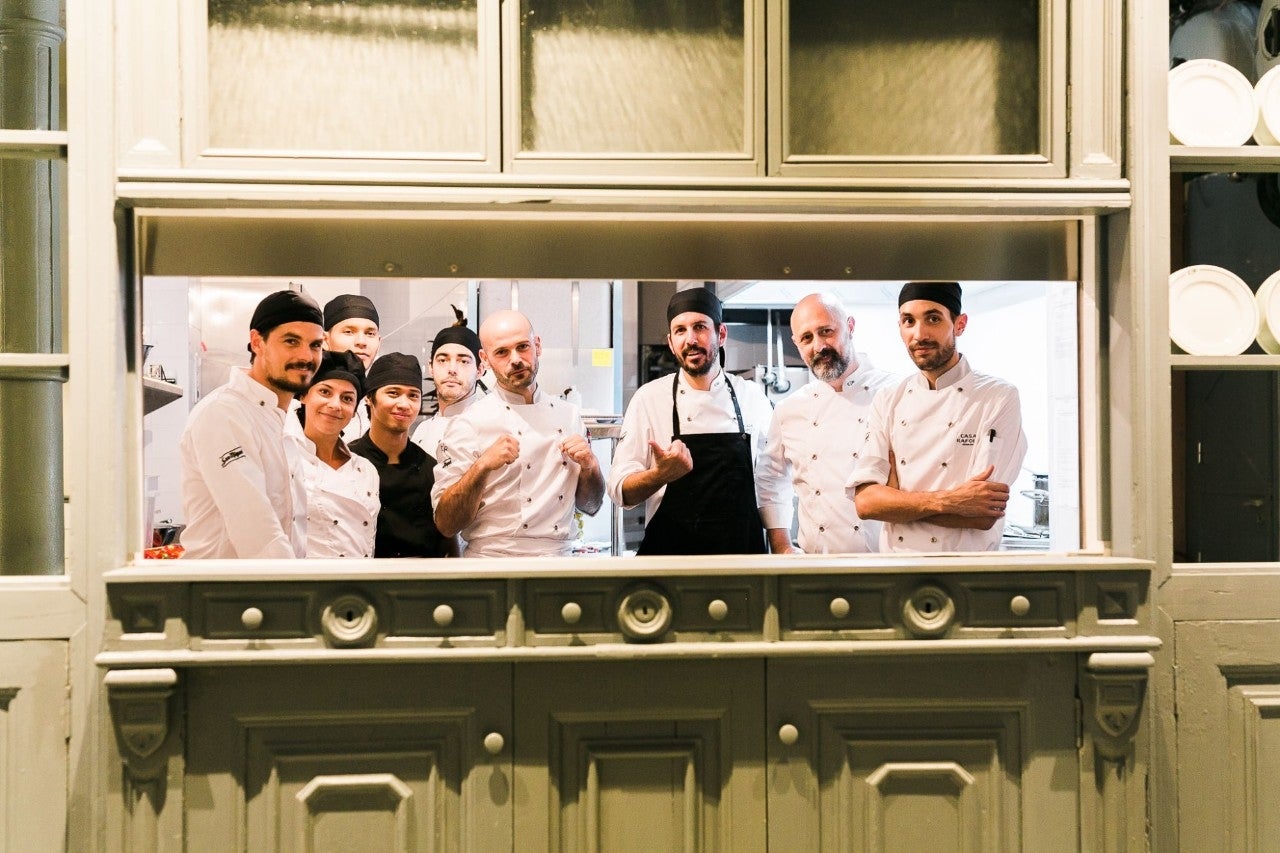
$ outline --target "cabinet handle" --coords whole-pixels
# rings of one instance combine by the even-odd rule
[[[241,622],[244,628],[248,630],[256,630],[263,624],[264,618],[263,612],[258,607],[248,607],[241,613]]]
[[[1028,598],[1023,595],[1014,595],[1010,601],[1009,608],[1011,613],[1015,616],[1021,617],[1027,615],[1031,608],[1031,604]]]
[[[787,723],[780,726],[778,733],[778,738],[781,743],[786,746],[794,745],[798,741],[799,735],[798,729],[794,724]]]
[[[495,731],[486,734],[483,740],[483,746],[486,752],[494,756],[499,755],[503,750],[505,746],[505,739],[501,733]]]
[[[708,605],[707,611],[710,618],[715,621],[723,621],[727,616],[729,612],[729,605],[722,599],[716,599],[711,601]]]
[[[829,607],[829,611],[834,618],[841,619],[845,618],[849,613],[851,608],[848,600],[843,597],[836,597],[831,600]]]
[[[453,608],[447,604],[441,604],[433,609],[433,619],[436,625],[440,627],[446,627],[450,625],[454,619],[455,614]]]
[[[578,603],[571,601],[565,603],[561,609],[561,616],[563,621],[567,624],[573,625],[578,623],[582,616],[582,608]]]

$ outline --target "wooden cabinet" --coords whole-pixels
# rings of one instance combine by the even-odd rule
[[[62,850],[66,836],[68,759],[67,743],[70,727],[71,702],[66,688],[68,677],[68,647],[65,641],[28,641],[0,642],[0,850]]]
[[[772,850],[853,851],[935,850],[940,851],[1022,850],[1077,850],[1077,791],[1054,781],[1077,776],[1073,661],[1069,658],[1021,656],[1008,659],[960,660],[940,658],[832,663],[771,661],[768,668],[769,837]]]
[[[247,668],[196,670],[186,676],[186,764],[182,791],[186,838],[207,849],[301,851],[447,851],[512,849],[511,824],[512,785],[510,672],[507,667],[350,666],[334,668]]]

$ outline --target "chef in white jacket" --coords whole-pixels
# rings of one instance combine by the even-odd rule
[[[248,346],[252,358],[248,368],[233,368],[229,382],[211,391],[192,409],[180,441],[183,504],[186,526],[181,535],[184,556],[198,558],[290,558],[306,556],[306,497],[296,447],[284,439],[284,422],[295,394],[305,391],[321,361],[323,339],[322,314],[316,302],[302,293],[285,290],[270,294],[258,304],[251,319]]]
[[[480,327],[481,353],[495,380],[497,388],[450,422],[439,445],[432,496],[437,529],[446,537],[461,533],[467,544],[464,556],[554,556],[570,554],[577,534],[574,510],[593,516],[603,503],[604,482],[599,462],[590,448],[577,406],[542,391],[537,384],[541,343],[527,317],[517,311],[503,310],[490,315]]]
[[[478,381],[484,370],[480,357],[481,344],[479,336],[465,325],[464,320],[439,331],[433,341],[428,367],[436,390],[437,410],[435,414],[421,422],[413,433],[412,440],[434,458],[440,441],[450,420],[462,414],[483,396],[478,389]]]
[[[783,514],[790,511],[790,495],[774,506],[758,500],[754,473],[766,448],[772,408],[759,386],[724,372],[719,356],[727,337],[720,300],[706,288],[696,287],[677,292],[668,303],[668,344],[681,367],[675,374],[650,381],[636,391],[624,415],[622,436],[615,449],[608,485],[610,498],[620,506],[646,505],[646,531],[638,555],[705,554],[765,554],[764,528],[780,526]]]
[[[373,558],[380,505],[380,483],[378,470],[371,461],[350,451],[341,436],[364,395],[365,372],[361,360],[351,352],[326,351],[309,388],[300,398],[301,404],[287,421],[286,436],[298,445],[307,499],[307,556],[313,558]]]
[[[899,333],[919,372],[875,397],[865,449],[845,486],[862,517],[882,520],[881,550],[919,552],[996,550],[999,546],[1010,489],[1019,472],[1027,449],[1017,388],[1002,379],[973,371],[956,348],[956,338],[966,330],[968,317],[961,312],[961,286],[954,282],[908,282],[899,293]]]
[[[351,352],[359,358],[366,373],[379,352],[381,343],[379,314],[373,302],[367,297],[357,294],[341,294],[328,301],[324,307],[325,349],[335,352]],[[364,405],[358,405],[350,422],[342,434],[343,440],[348,443],[363,436],[369,427],[369,415]]]
[[[844,487],[864,446],[873,398],[880,389],[899,381],[899,377],[874,367],[853,345],[854,322],[834,296],[816,293],[801,298],[791,313],[792,339],[814,378],[776,406],[757,482],[762,504],[786,507],[776,517],[777,526],[767,529],[771,553],[796,553],[790,537],[792,487],[798,499],[800,553],[855,553],[877,551],[881,523],[860,518]]]

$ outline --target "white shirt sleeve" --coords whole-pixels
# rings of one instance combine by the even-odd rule
[[[883,485],[888,483],[891,471],[889,459],[891,449],[889,431],[889,422],[893,402],[898,396],[891,388],[884,388],[876,394],[871,407],[868,428],[863,448],[858,452],[858,461],[845,486],[846,495],[853,500],[859,486],[872,483]]]
[[[651,424],[649,397],[653,395],[644,393],[647,386],[642,386],[633,397],[624,415],[621,438],[614,448],[606,490],[610,500],[616,505],[630,509],[637,504],[626,504],[623,499],[623,482],[628,476],[647,470],[651,462],[651,453],[648,442],[655,437]],[[660,496],[665,489],[660,489],[656,494]]]
[[[464,419],[460,417],[451,419],[437,447],[439,454],[436,458],[431,499],[433,510],[437,507],[441,496],[446,490],[459,481],[480,455],[480,450],[471,429],[464,425]]]
[[[221,516],[225,530],[237,556],[241,558],[296,558],[296,554],[288,532],[281,528],[279,513],[269,499],[258,440],[251,425],[238,418],[205,416],[192,420],[189,425],[194,458],[204,484]],[[286,439],[282,431],[280,437],[282,448]]]
[[[782,416],[775,410],[762,451],[757,455],[755,476],[758,502],[764,526],[768,529],[777,528],[790,529],[794,515],[793,502],[792,468],[787,458],[782,440]]]
[[[774,408],[764,393],[757,384],[731,376],[728,381],[734,381],[744,418],[752,426],[753,468],[757,504],[763,525],[767,528],[790,527],[793,505],[793,493],[789,477],[765,481],[762,475],[769,463],[769,452],[774,443],[771,439],[774,417]]]

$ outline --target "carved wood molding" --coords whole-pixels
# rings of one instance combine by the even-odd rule
[[[1085,665],[1084,678],[1086,710],[1089,729],[1099,755],[1110,760],[1122,760],[1127,754],[1137,730],[1137,723],[1143,704],[1150,671],[1155,662],[1153,656],[1146,652],[1098,652],[1089,655]]]
[[[105,677],[114,725],[123,761],[134,782],[150,781],[162,775],[166,762],[164,754],[158,752],[169,735],[169,700],[178,681],[177,671],[169,668],[112,670]]]

